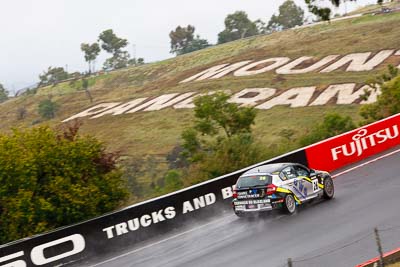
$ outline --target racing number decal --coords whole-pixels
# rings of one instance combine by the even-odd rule
[[[313,181],[312,179],[313,191],[314,192],[318,191],[318,179],[314,179]]]

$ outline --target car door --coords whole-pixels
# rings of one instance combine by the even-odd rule
[[[320,190],[318,186],[318,181],[317,177],[310,177],[310,173],[309,170],[299,165],[294,165],[293,167],[296,172],[297,178],[300,182],[301,179],[303,186],[307,189],[303,189],[303,192],[305,196],[305,199],[309,199],[318,196],[318,194]]]
[[[308,192],[307,192],[309,189],[305,187],[305,182],[302,177],[298,177],[297,173],[294,169],[293,166],[288,166],[283,169],[282,169],[280,173],[280,177],[283,181],[283,185],[292,192],[294,193],[297,198],[301,201],[303,201],[307,199]]]

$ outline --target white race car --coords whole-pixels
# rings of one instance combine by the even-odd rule
[[[326,199],[331,199],[334,195],[334,184],[330,174],[327,172],[314,170],[297,163],[278,163],[259,166],[247,171],[239,177],[234,188],[232,205],[235,214],[241,217],[249,213],[273,210],[274,209],[282,209],[291,214],[295,212],[297,206],[316,198],[322,197]]]

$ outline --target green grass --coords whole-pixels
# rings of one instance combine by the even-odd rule
[[[363,17],[339,22],[322,24],[311,28],[297,29],[269,35],[263,35],[221,45],[162,61],[112,72],[90,79],[90,89],[95,103],[91,103],[81,87],[81,81],[63,83],[38,89],[37,95],[21,96],[0,104],[0,132],[7,133],[13,127],[30,127],[41,120],[37,111],[38,103],[49,96],[61,106],[55,119],[41,123],[58,126],[61,121],[97,103],[118,101],[122,102],[141,97],[157,96],[171,92],[181,93],[191,91],[202,92],[221,89],[229,89],[234,92],[247,88],[262,87],[270,87],[282,90],[303,86],[314,86],[323,87],[328,85],[348,82],[363,83],[370,77],[384,71],[384,65],[371,72],[350,72],[338,71],[324,74],[312,73],[301,75],[277,75],[272,72],[246,77],[236,77],[229,75],[221,79],[179,84],[180,81],[193,75],[206,68],[222,63],[261,59],[278,56],[287,56],[293,59],[307,55],[321,58],[327,55],[335,54],[344,55],[350,53],[371,51],[375,52],[385,49],[400,49],[400,13],[392,13],[384,15]],[[193,120],[193,110],[176,110],[169,108],[161,111],[141,112],[116,116],[105,116],[95,120],[84,119],[82,133],[94,135],[107,144],[110,150],[118,150],[127,158],[142,158],[148,155],[154,156],[159,163],[161,170],[165,170],[165,155],[177,144],[181,142],[180,134],[185,127],[189,127]],[[303,135],[328,112],[335,111],[359,121],[358,105],[329,105],[325,106],[299,108],[277,107],[270,110],[259,110],[254,131],[256,138],[267,148],[273,148],[279,143],[285,141],[280,132],[289,129],[294,130],[293,140]],[[27,116],[22,120],[17,120],[18,109],[24,107],[27,111]],[[150,183],[152,177],[146,176],[142,182]],[[287,148],[293,148],[296,144],[290,144]]]

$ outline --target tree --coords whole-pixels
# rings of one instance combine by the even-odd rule
[[[91,44],[82,43],[81,46],[81,50],[84,52],[85,56],[85,61],[88,62],[88,71],[89,75],[93,70],[94,72],[94,64],[93,64],[100,52],[100,48],[98,43],[94,43],[90,45]]]
[[[222,92],[218,92],[212,95],[207,95],[195,98],[194,102],[195,106],[194,110],[196,119],[195,120],[195,129],[203,135],[208,135],[213,136],[218,134],[221,130],[228,138],[236,134],[243,133],[251,133],[251,124],[253,126],[256,115],[256,110],[251,107],[240,107],[233,103],[228,102],[230,96]]]
[[[39,82],[39,86],[45,86],[55,84],[59,82],[67,79],[70,77],[68,73],[68,72],[65,71],[63,67],[54,67],[54,68],[50,66],[47,71],[40,75],[39,76],[40,81]]]
[[[176,55],[180,55],[199,50],[208,47],[210,45],[206,39],[201,39],[198,34],[195,38],[194,35],[195,27],[190,25],[185,27],[178,26],[175,30],[170,32],[169,37],[170,37],[171,53],[175,53]]]
[[[51,119],[55,117],[55,114],[58,109],[58,105],[50,99],[47,99],[40,101],[38,105],[38,111],[40,115],[43,119]]]
[[[83,78],[82,81],[82,87],[85,91],[85,92],[88,97],[90,101],[91,104],[93,102],[93,98],[90,91],[89,90],[89,80],[85,78]]]
[[[267,26],[267,31],[271,32],[275,31],[279,31],[291,28],[302,25],[304,21],[304,11],[291,0],[286,0],[279,8],[279,15],[273,15],[270,20]]]
[[[323,122],[317,124],[312,128],[310,132],[301,138],[300,139],[300,144],[303,146],[309,145],[336,135],[355,129],[356,127],[352,120],[350,116],[342,116],[336,113],[330,113],[325,116]]]
[[[8,100],[8,92],[0,82],[0,103],[4,102],[4,101]]]
[[[144,58],[132,58],[128,60],[128,65],[132,66],[136,66],[145,64]]]
[[[181,50],[181,52],[176,54],[184,54],[200,50],[208,47],[211,46],[206,39],[201,39],[199,35],[195,35],[197,36],[188,44],[188,46]]]
[[[322,8],[315,4],[318,0],[304,0],[307,5],[310,12],[314,14],[322,20],[327,21],[329,21],[330,20],[331,10],[330,8]],[[358,1],[356,0],[330,0],[330,1],[334,6],[339,7],[342,2],[351,1]]]
[[[247,15],[244,11],[236,11],[236,12],[227,16],[224,21],[225,25],[225,29],[218,34],[218,43],[220,44],[259,34],[257,27],[257,23],[250,20]]]
[[[256,115],[256,110],[252,107],[240,107],[233,103],[228,102],[229,96],[223,93],[215,93],[217,94],[203,96],[195,98],[194,102],[195,106],[195,115],[194,126],[183,131],[182,136],[183,141],[182,148],[183,148],[182,155],[190,164],[187,172],[189,180],[194,183],[224,174],[260,161],[265,158],[266,153],[254,139],[251,132],[251,127],[254,123]]]
[[[128,41],[125,39],[117,37],[113,30],[109,29],[102,32],[99,36],[99,40],[101,43],[101,48],[107,52],[112,54],[112,57],[107,59],[104,65],[104,69],[117,69],[125,67],[128,65],[129,57],[129,52],[121,50],[128,45]]]
[[[106,147],[92,136],[82,136],[78,134],[79,125],[73,125],[57,131],[47,127],[43,127],[21,130],[15,130],[9,135],[0,134],[0,188],[0,244],[36,234],[59,227],[76,223],[113,210],[118,207],[127,196],[121,178],[121,174],[116,165],[118,154],[106,152]]]
[[[399,69],[389,64],[388,72],[373,79],[369,83],[372,88],[371,90],[367,90],[363,98],[367,99],[370,94],[372,90],[380,90],[380,93],[377,98],[377,101],[374,103],[363,105],[360,109],[360,115],[366,120],[362,123],[365,124],[370,123],[387,117],[395,114],[400,113],[400,73]]]

